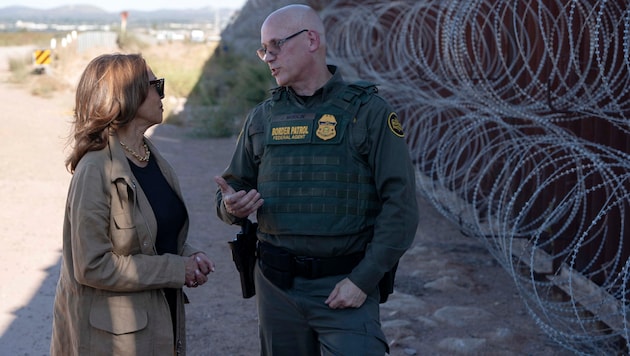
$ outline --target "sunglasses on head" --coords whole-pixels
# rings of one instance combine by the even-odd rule
[[[165,79],[163,78],[159,78],[161,79],[150,80],[149,83],[150,85],[155,87],[161,99],[164,98],[164,85]]]

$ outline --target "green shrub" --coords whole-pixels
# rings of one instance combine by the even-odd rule
[[[269,89],[275,85],[265,64],[254,58],[248,58],[234,54],[222,52],[218,49],[204,67],[203,73],[188,99],[187,110],[191,110],[192,115],[189,120],[202,136],[221,137],[234,135],[238,133],[247,114],[253,107],[268,96]],[[193,114],[195,106],[206,107],[216,107],[216,110],[205,111],[203,115],[198,113]]]

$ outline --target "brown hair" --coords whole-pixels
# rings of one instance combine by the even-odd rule
[[[79,161],[87,152],[104,149],[107,144],[110,130],[114,131],[130,122],[135,116],[139,107],[147,97],[149,88],[149,80],[146,62],[140,54],[105,54],[94,58],[87,66],[81,76],[76,90],[73,129],[71,134],[74,140],[72,150],[65,162],[66,166],[73,173]]]

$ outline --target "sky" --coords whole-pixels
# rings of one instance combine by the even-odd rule
[[[162,9],[195,9],[208,6],[234,8],[239,8],[243,6],[247,0],[150,0],[102,0],[98,1],[92,0],[0,0],[0,8],[10,6],[25,6],[40,9],[48,9],[60,6],[68,5],[89,4],[99,7],[109,12],[119,12],[125,10],[135,10],[150,11]]]

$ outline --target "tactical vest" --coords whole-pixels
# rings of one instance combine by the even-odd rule
[[[366,123],[357,123],[356,114],[359,108],[376,90],[376,86],[361,83],[348,86],[341,94],[314,108],[299,108],[289,102],[285,88],[274,93],[271,107],[266,116],[264,126],[265,143],[258,176],[258,189],[265,202],[258,212],[257,218],[261,232],[277,235],[312,235],[327,236],[356,234],[373,225],[380,208],[371,168],[351,143],[351,132],[357,124],[366,127]]]

